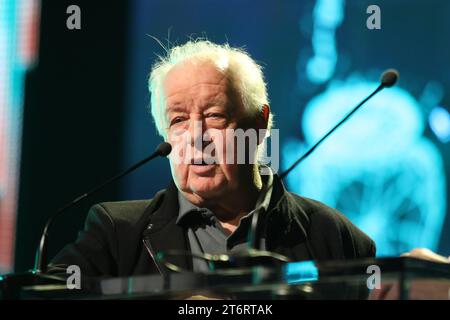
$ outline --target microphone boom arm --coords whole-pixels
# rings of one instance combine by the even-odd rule
[[[124,171],[112,177],[94,188],[88,192],[81,195],[62,207],[48,219],[41,236],[38,249],[36,252],[35,263],[33,271],[38,274],[41,273],[45,273],[47,268],[47,254],[48,232],[49,229],[57,217],[83,200],[95,194],[102,189],[112,183],[135,170],[144,164],[153,159],[160,156],[167,156],[171,151],[171,147],[169,143],[163,141],[156,149],[154,153],[140,161]]]

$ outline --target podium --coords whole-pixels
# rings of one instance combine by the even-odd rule
[[[158,275],[145,275],[114,278],[84,279],[81,290],[74,289],[69,290],[64,280],[49,279],[30,285],[22,283],[20,288],[16,288],[17,298],[22,299],[184,299],[194,296],[199,296],[223,299],[300,299],[304,300],[333,299],[376,299],[380,298],[397,299],[450,299],[450,265],[409,258],[384,258],[376,259],[341,260],[318,262],[307,261],[286,263],[278,266],[257,266],[245,268],[222,269],[207,273],[170,273],[165,277]],[[3,276],[3,286],[9,277]]]

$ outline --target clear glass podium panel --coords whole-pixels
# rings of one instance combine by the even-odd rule
[[[26,286],[21,289],[20,298],[31,299],[197,299],[205,298],[216,299],[292,299],[311,300],[334,299],[360,299],[364,300],[393,299],[450,299],[450,264],[437,263],[409,258],[384,258],[376,259],[330,261],[315,263],[311,261],[291,262],[272,267],[258,266],[243,268],[221,269],[206,273],[177,272],[170,273],[165,277],[158,275],[146,275],[120,278],[84,279],[81,290],[69,290],[64,282]]]

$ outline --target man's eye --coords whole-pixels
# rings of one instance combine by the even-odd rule
[[[183,117],[175,117],[175,118],[171,120],[170,125],[171,126],[178,123],[182,122],[186,119]]]
[[[208,115],[208,117],[215,118],[225,118],[225,115],[220,113],[212,113]]]

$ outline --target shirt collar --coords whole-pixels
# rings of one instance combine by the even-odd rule
[[[209,209],[205,208],[201,208],[193,204],[186,199],[182,193],[178,189],[178,195],[179,209],[178,216],[176,222],[176,224],[180,224],[183,220],[185,220],[186,216],[192,212],[198,212],[200,216],[201,215],[205,217],[212,214],[212,213]]]

